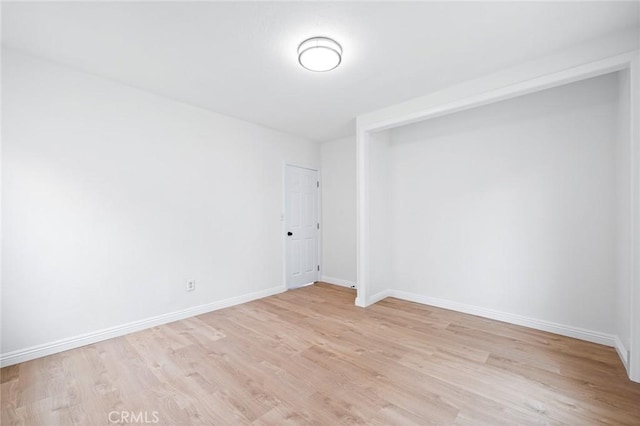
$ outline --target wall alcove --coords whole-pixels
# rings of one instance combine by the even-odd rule
[[[358,120],[358,305],[366,306],[388,296],[392,296],[528,326],[616,347],[633,380],[639,381],[640,333],[634,326],[640,319],[638,295],[638,200],[637,71],[634,53],[612,58],[448,102],[426,104],[425,109],[365,116]]]

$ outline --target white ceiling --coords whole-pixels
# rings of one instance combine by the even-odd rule
[[[530,60],[585,41],[639,25],[640,3],[586,2],[550,3],[430,2],[426,3],[348,2],[256,2],[160,2],[122,3],[118,2],[2,3],[2,37],[4,45],[194,105],[318,141],[354,134],[354,116],[437,90],[449,85]],[[296,49],[301,40],[317,35],[331,36],[343,45],[344,53],[342,65],[330,73],[310,73],[297,64]]]

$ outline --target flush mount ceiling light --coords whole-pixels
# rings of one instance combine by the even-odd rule
[[[301,43],[298,48],[298,62],[306,69],[316,72],[322,72],[329,71],[335,68],[341,63],[342,49],[340,45],[335,41],[326,37],[314,37],[306,40]]]

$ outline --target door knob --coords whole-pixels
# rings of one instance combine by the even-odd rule
[[[292,236],[294,234],[291,232],[287,232],[288,237],[289,236]]]

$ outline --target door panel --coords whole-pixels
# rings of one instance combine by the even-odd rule
[[[285,171],[285,205],[286,273],[287,287],[292,289],[318,280],[318,199],[318,171],[309,169],[287,165]]]

